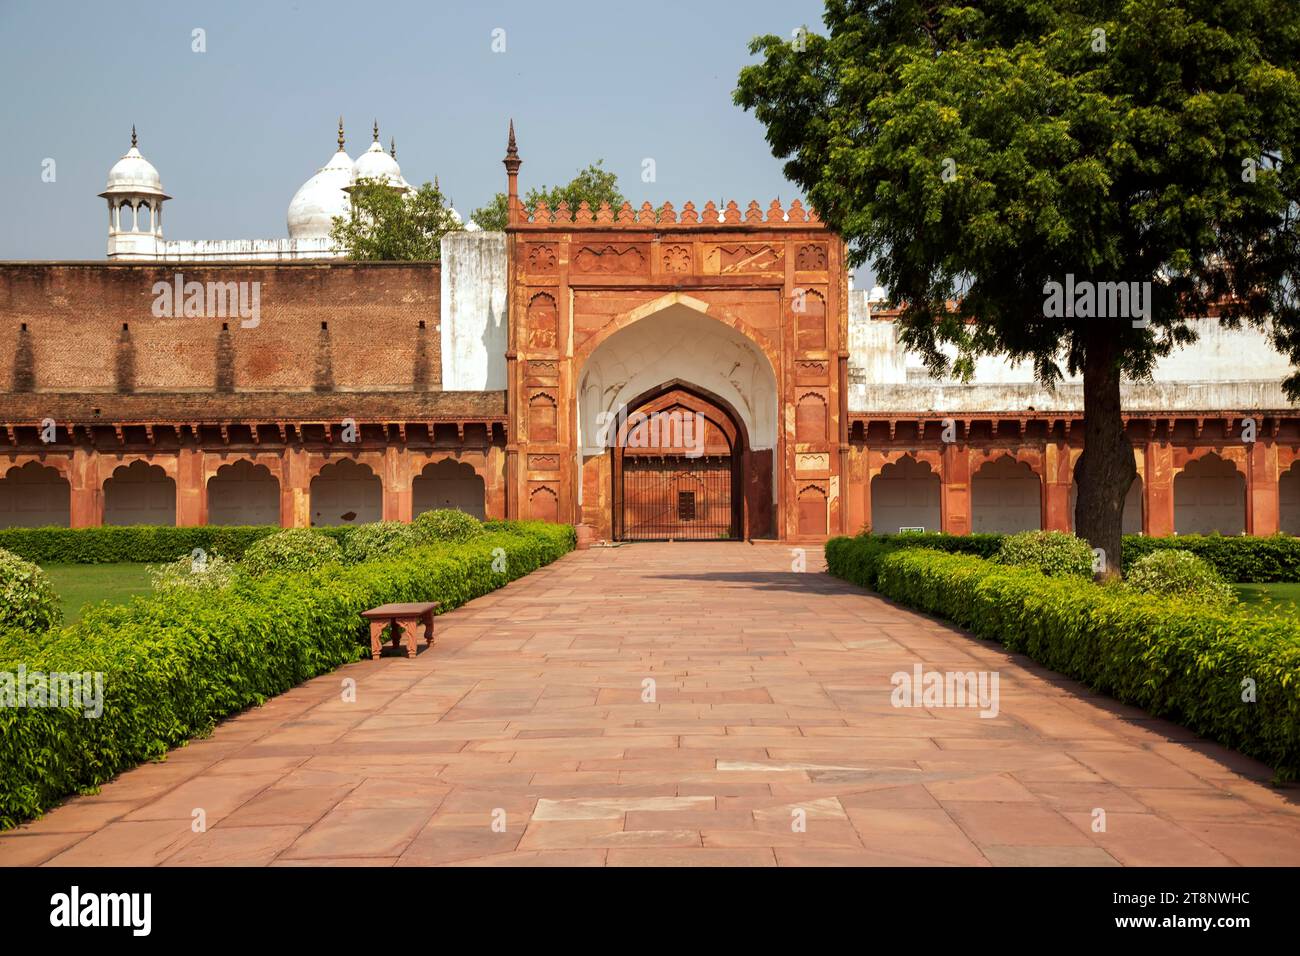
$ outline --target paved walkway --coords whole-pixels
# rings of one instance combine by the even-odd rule
[[[821,552],[808,551],[808,574],[791,573],[790,549],[774,545],[655,544],[579,553],[439,619],[438,644],[411,661],[398,657],[346,666],[222,724],[212,735],[55,809],[40,821],[0,838],[0,863],[89,865],[552,864],[605,865],[994,864],[1300,864],[1300,791],[1271,789],[1265,767],[1103,698],[1016,657],[817,572]],[[981,718],[975,708],[891,707],[891,675],[920,665],[927,671],[996,671],[1000,690],[997,717]],[[355,681],[356,702],[343,700],[344,682]],[[201,809],[207,830],[192,832]]]

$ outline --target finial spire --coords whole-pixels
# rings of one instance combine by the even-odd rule
[[[395,138],[390,137],[390,153],[391,157],[395,160],[396,159],[395,144]]]
[[[377,119],[373,122],[373,143],[379,143],[379,137]]]
[[[340,114],[338,125],[338,131],[337,140],[338,148],[340,152],[344,151],[345,143],[343,118]]]
[[[518,153],[512,117],[509,124],[508,144],[503,164],[506,168],[508,177],[507,208],[507,224],[512,225],[520,220],[521,216],[520,205],[518,197],[517,180],[518,170],[522,163]]]
[[[133,148],[137,146],[137,137],[136,128],[134,124],[132,126],[131,145]]]

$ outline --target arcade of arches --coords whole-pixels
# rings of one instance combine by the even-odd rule
[[[224,453],[204,456],[193,469],[182,467],[183,455],[155,454],[121,462],[106,456],[85,469],[97,477],[71,474],[67,461],[52,455],[9,465],[0,476],[0,527],[211,524],[228,526],[241,525],[323,526],[356,524],[382,520],[409,520],[423,511],[452,507],[482,519],[503,514],[499,487],[491,489],[481,473],[486,455],[476,462],[434,453],[398,459],[396,468],[384,468],[390,457],[383,454],[350,456],[310,456],[305,482],[295,460],[261,452],[243,458]],[[384,482],[395,471],[398,482]]]

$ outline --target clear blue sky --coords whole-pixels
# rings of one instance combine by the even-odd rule
[[[6,214],[0,221],[0,259],[103,259],[108,219],[100,192],[108,170],[128,147],[131,124],[137,125],[142,153],[158,168],[170,196],[162,223],[168,239],[284,238],[285,212],[292,194],[334,151],[337,117],[343,114],[352,157],[369,145],[371,120],[378,119],[384,144],[394,135],[405,178],[417,184],[437,177],[464,215],[505,187],[502,166],[507,120],[514,116],[522,159],[521,188],[567,181],[581,166],[602,157],[634,202],[731,200],[788,201],[798,195],[764,141],[762,126],[730,101],[751,37],[768,32],[788,36],[800,23],[821,30],[821,0],[644,0],[559,0],[553,5],[507,0],[349,3],[302,0],[77,3],[0,0],[0,125],[10,146],[0,152]],[[42,161],[56,160],[57,182],[41,182]],[[642,160],[655,159],[657,181],[641,182]],[[193,29],[206,30],[206,53],[191,51]],[[505,30],[506,52],[492,52],[493,30]]]

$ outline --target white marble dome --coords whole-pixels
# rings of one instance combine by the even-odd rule
[[[156,168],[142,156],[136,145],[136,136],[133,128],[132,135],[132,145],[126,154],[113,165],[109,172],[105,191],[102,195],[128,193],[157,195],[162,197],[163,191],[160,176]]]
[[[347,217],[350,207],[350,200],[346,190],[352,180],[353,162],[341,146],[322,168],[297,190],[288,207],[287,218],[289,237],[295,239],[328,238],[331,234],[333,217]]]
[[[411,188],[403,178],[400,167],[395,158],[385,151],[378,139],[377,123],[374,132],[374,140],[369,148],[357,158],[353,166],[351,180],[353,184],[362,179],[378,180],[385,181],[390,185],[405,192]]]

